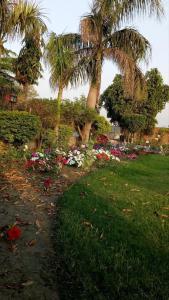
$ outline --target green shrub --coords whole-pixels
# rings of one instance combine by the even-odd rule
[[[93,125],[93,129],[94,135],[97,135],[104,134],[108,133],[112,131],[112,126],[108,120],[103,116],[99,115],[98,114],[96,120]]]
[[[14,145],[19,146],[30,141],[34,138],[40,133],[41,125],[40,119],[36,116],[30,114],[26,112],[10,111],[0,111],[0,138],[1,140]]]
[[[59,149],[66,149],[68,147],[69,141],[73,134],[73,130],[72,127],[65,125],[60,125],[59,130],[59,137],[57,145]]]
[[[42,144],[43,148],[52,148],[56,146],[56,132],[54,130],[50,129],[47,129],[49,130],[45,130],[43,133],[42,138]]]

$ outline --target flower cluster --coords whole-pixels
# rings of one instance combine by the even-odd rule
[[[99,160],[103,160],[107,161],[114,160],[120,161],[120,159],[111,153],[109,150],[100,149],[98,150],[93,150],[93,153],[96,159]]]
[[[52,171],[55,169],[56,169],[60,170],[58,169],[62,166],[57,161],[55,156],[51,153],[33,152],[35,153],[32,153],[30,159],[26,161],[25,168],[28,169],[37,170],[43,172],[47,172]]]
[[[84,153],[79,150],[76,149],[74,150],[69,151],[66,159],[65,162],[66,165],[78,167],[82,167],[84,162],[85,157],[85,153]]]
[[[108,137],[105,135],[101,134],[99,135],[98,135],[97,139],[97,143],[104,145],[106,145],[109,141]]]

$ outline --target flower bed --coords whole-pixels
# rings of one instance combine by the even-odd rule
[[[84,145],[78,148],[71,149],[67,152],[57,149],[53,151],[48,150],[43,152],[36,152],[31,154],[25,165],[26,169],[32,170],[36,170],[42,172],[47,172],[55,170],[55,171],[59,172],[63,166],[63,165],[80,168],[86,166],[90,167],[92,165],[97,161],[110,161],[117,160],[115,161],[126,160],[133,160],[137,159],[138,155],[160,153],[160,149],[153,149],[149,146],[131,145],[125,145],[120,144],[115,146],[110,143],[103,135],[100,140],[101,140],[101,144],[96,144],[91,148]]]

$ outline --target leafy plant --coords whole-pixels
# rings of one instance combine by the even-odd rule
[[[59,128],[59,137],[57,142],[57,146],[59,149],[63,149],[63,150],[68,148],[69,141],[70,139],[73,135],[73,131],[72,127],[65,125],[60,125]]]
[[[40,133],[41,127],[41,123],[39,118],[26,112],[10,111],[0,111],[0,139],[6,142],[14,145],[17,146],[21,145],[30,141],[34,138]]]

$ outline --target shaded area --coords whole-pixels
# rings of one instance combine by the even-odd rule
[[[52,240],[51,227],[53,216],[55,215],[57,195],[51,198],[46,195],[42,195],[40,187],[32,185],[31,179],[28,177],[21,171],[12,166],[7,171],[7,168],[1,165],[0,180],[0,225],[14,224],[17,220],[22,231],[22,238],[12,244],[1,240],[0,243],[0,263],[1,267],[0,272],[0,299],[21,299],[25,300],[32,299],[58,299],[56,288],[56,279],[50,269],[51,261],[55,260],[55,256],[53,250],[51,240]]]

